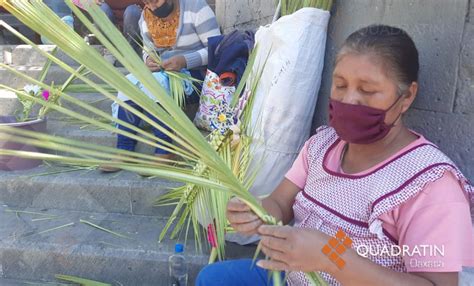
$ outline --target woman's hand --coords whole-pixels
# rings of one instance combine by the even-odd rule
[[[263,225],[258,229],[261,239],[262,250],[271,260],[259,260],[257,265],[265,269],[283,271],[300,271],[305,272],[324,271],[329,265],[330,261],[322,252],[323,246],[329,241],[330,237],[319,231],[315,230],[298,228],[287,226],[275,226]]]
[[[245,235],[252,235],[257,234],[257,230],[263,223],[257,215],[255,215],[247,205],[237,198],[232,198],[229,202],[227,206],[227,217],[232,226],[236,231]]]
[[[183,56],[175,56],[167,60],[162,63],[162,67],[167,71],[176,71],[178,72],[187,67],[187,63],[185,57]]]
[[[154,72],[158,71],[162,69],[160,65],[154,61],[152,57],[148,56],[145,63],[146,65],[150,70],[150,71]]]

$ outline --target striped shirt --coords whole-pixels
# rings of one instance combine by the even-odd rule
[[[180,21],[177,33],[177,40],[175,45],[168,49],[157,48],[153,42],[146,23],[143,11],[139,24],[144,46],[149,47],[154,47],[159,55],[165,60],[175,56],[181,55],[185,57],[187,65],[187,69],[193,69],[207,65],[208,61],[208,38],[220,35],[220,31],[217,23],[216,16],[205,0],[179,0],[180,6]],[[144,61],[149,56],[144,51]]]

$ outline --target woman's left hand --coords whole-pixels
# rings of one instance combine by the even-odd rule
[[[322,252],[323,246],[329,241],[330,237],[322,232],[315,230],[298,228],[287,226],[274,226],[264,225],[259,228],[259,233],[261,236],[262,251],[272,260],[262,260],[258,261],[257,265],[265,269],[283,271],[300,271],[305,272],[324,271],[327,267],[330,261]]]
[[[186,60],[184,56],[175,56],[167,60],[162,63],[162,67],[167,71],[176,71],[178,72],[187,67],[187,65]]]

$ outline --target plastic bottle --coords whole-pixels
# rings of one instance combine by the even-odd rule
[[[175,244],[175,253],[169,257],[169,274],[170,281],[169,286],[187,286],[188,274],[187,264],[186,259],[184,255],[184,246],[181,244]]]

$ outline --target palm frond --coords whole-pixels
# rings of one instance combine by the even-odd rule
[[[333,4],[333,0],[281,0],[281,16],[284,16],[292,14],[297,11],[305,7],[311,7],[329,11],[331,10]]]
[[[6,126],[0,126],[1,136],[8,136],[8,140],[19,141],[50,150],[61,151],[64,155],[1,149],[0,155],[39,159],[86,167],[105,164],[132,172],[144,173],[194,186],[178,190],[188,192],[178,203],[184,205],[182,215],[178,212],[175,217],[180,225],[186,226],[186,234],[191,226],[197,230],[199,223],[197,213],[208,208],[211,217],[220,219],[215,222],[221,257],[224,252],[224,233],[227,228],[227,222],[225,218],[225,205],[229,197],[236,196],[246,203],[264,222],[273,225],[277,223],[248,191],[249,181],[254,175],[247,172],[240,164],[249,162],[250,153],[246,148],[246,139],[241,139],[239,144],[243,144],[238,151],[233,150],[231,144],[231,132],[221,139],[221,148],[217,149],[208,142],[178,105],[176,100],[161,87],[140,57],[134,51],[123,36],[109,20],[97,5],[83,2],[92,20],[88,19],[70,0],[64,0],[78,18],[96,37],[104,46],[147,90],[151,92],[156,100],[151,99],[132,83],[118,70],[104,59],[98,51],[90,46],[41,1],[7,0],[0,0],[0,4],[19,20],[38,33],[46,37],[65,53],[82,66],[86,71],[102,80],[106,85],[95,83],[79,70],[73,69],[53,55],[42,51],[32,42],[5,23],[0,24],[67,72],[83,82],[92,90],[108,99],[116,101],[118,105],[172,138],[175,143],[171,144],[115,118],[60,89],[56,90],[61,99],[103,118],[132,129],[137,135],[119,129],[94,118],[42,99],[35,99],[36,103],[86,123],[135,139],[148,145],[168,150],[186,160],[186,165],[176,161],[172,166],[152,156],[144,155],[49,135],[25,131]],[[142,108],[142,113],[125,102],[117,99],[111,90],[120,91]],[[160,125],[146,115],[147,113],[161,121],[167,128]],[[275,273],[275,285],[280,285],[280,276]],[[166,202],[173,202],[171,194]],[[36,80],[29,78],[33,82],[44,85]],[[246,135],[244,126],[241,138]],[[111,159],[121,159],[121,161],[111,161]],[[176,236],[180,231],[173,231]],[[195,203],[188,205],[194,199]]]
[[[91,280],[86,279],[78,277],[66,275],[62,275],[58,274],[54,276],[57,278],[57,279],[66,281],[76,283],[82,286],[111,286],[111,284],[108,284]]]
[[[98,229],[105,232],[109,233],[122,238],[130,239],[131,238],[127,236],[116,232],[100,226],[91,222],[86,220],[80,219],[81,224],[82,223]]]
[[[57,230],[67,227],[74,225],[74,223],[69,223],[67,224],[66,224],[56,227],[45,230],[38,233],[38,234],[42,234]]]

